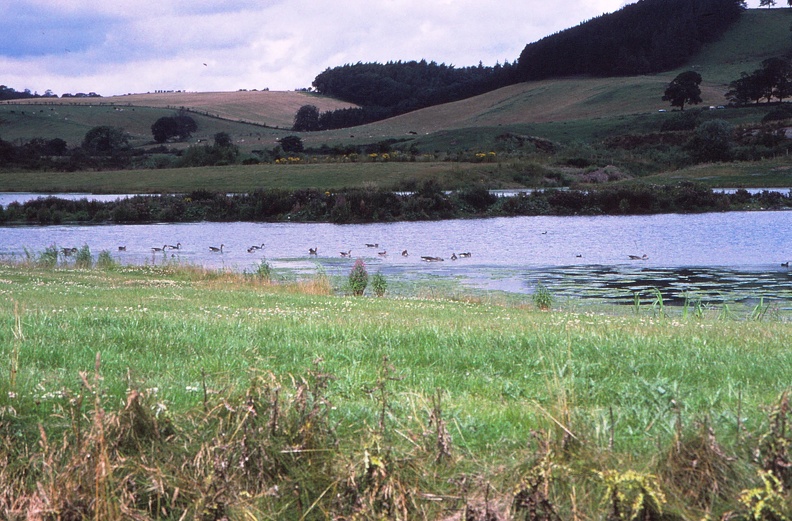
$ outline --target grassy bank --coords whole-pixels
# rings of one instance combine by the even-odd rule
[[[311,188],[334,189],[365,186],[387,188],[406,182],[422,182],[429,179],[438,179],[450,187],[472,183],[484,178],[497,185],[512,182],[513,172],[503,172],[498,180],[497,165],[489,165],[434,162],[430,163],[368,163],[279,165],[273,164],[161,169],[157,170],[85,171],[68,173],[58,172],[0,172],[0,191],[119,193],[181,193],[196,190],[205,190],[237,193],[263,189],[278,189],[295,190]]]
[[[789,318],[774,310],[729,309],[669,310],[660,307],[538,310],[532,302],[505,305],[473,299],[420,298],[384,298],[347,296],[342,279],[329,281],[320,275],[302,282],[272,283],[258,276],[211,272],[189,267],[109,267],[105,269],[42,268],[32,265],[0,266],[0,342],[4,361],[0,392],[0,506],[6,519],[39,509],[43,518],[283,519],[372,518],[485,519],[487,509],[520,519],[597,519],[621,508],[623,520],[636,513],[633,500],[642,489],[645,507],[690,519],[748,510],[739,500],[741,490],[763,486],[756,473],[768,456],[781,458],[786,432],[769,433],[768,407],[775,405],[792,377]],[[532,503],[550,517],[530,517]],[[776,500],[785,509],[786,493],[779,489]],[[625,494],[614,507],[613,490]]]

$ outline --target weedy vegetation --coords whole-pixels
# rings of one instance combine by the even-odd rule
[[[649,306],[590,308],[556,303],[549,312],[532,305],[444,297],[350,298],[345,281],[334,281],[321,272],[305,280],[286,281],[265,267],[252,274],[205,270],[192,266],[124,266],[97,259],[89,270],[58,258],[58,251],[44,251],[40,257],[0,266],[0,351],[0,517],[7,519],[456,519],[472,520],[649,519],[787,519],[790,514],[790,382],[789,319],[782,310],[756,318],[754,309],[734,307],[726,317],[720,310]]]

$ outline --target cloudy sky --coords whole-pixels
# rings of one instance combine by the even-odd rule
[[[0,84],[41,93],[50,88],[56,94],[94,91],[104,96],[160,90],[219,91],[246,89],[290,90],[309,87],[315,76],[327,68],[349,63],[423,59],[459,66],[515,61],[526,44],[601,14],[619,10],[628,0],[568,0],[561,2],[542,0],[112,0],[18,0],[0,4]],[[748,7],[756,7],[759,0],[752,0]]]

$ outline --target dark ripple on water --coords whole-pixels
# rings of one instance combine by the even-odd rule
[[[662,296],[665,304],[678,305],[697,300],[704,304],[719,304],[733,302],[755,302],[761,298],[767,300],[792,301],[792,272],[785,268],[766,271],[740,271],[731,269],[702,267],[682,268],[667,268],[655,267],[634,269],[615,266],[569,266],[552,268],[526,274],[525,287],[534,287],[539,283],[546,285],[556,296],[595,299],[621,304],[632,304],[637,293],[642,302],[653,301],[657,290]]]

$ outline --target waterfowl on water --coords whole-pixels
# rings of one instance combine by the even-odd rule
[[[217,252],[221,253],[223,252],[224,244],[220,244],[222,245],[218,248],[219,247],[210,246],[209,248],[211,252]]]
[[[151,250],[153,252],[157,252],[164,251],[167,247],[167,245],[163,245],[163,247],[152,247]]]
[[[309,248],[309,255],[317,255],[318,253],[318,247],[314,247],[316,248]]]
[[[75,253],[79,250],[75,247],[71,247],[73,248],[62,248],[61,251],[64,256],[69,256]]]
[[[405,257],[409,256],[409,254],[407,250],[406,249],[401,252],[401,254],[404,258]]]
[[[261,245],[253,245],[251,246],[247,249],[248,253],[252,253],[257,250],[263,249],[265,245],[263,242]]]
[[[179,250],[181,247],[181,243],[179,242],[178,241],[176,245],[166,245],[165,248],[173,250]]]
[[[648,258],[649,257],[645,254],[643,254],[643,256],[632,255],[628,255],[629,259],[632,260],[647,260]]]
[[[471,252],[462,252],[464,253],[460,253],[459,256],[461,258],[469,258],[472,256]]]
[[[451,257],[450,257],[452,261],[458,260],[457,259],[457,255],[454,253],[453,252]]]
[[[366,243],[365,246],[369,248],[376,248],[380,245],[377,243]]]
[[[348,250],[347,252],[341,251],[340,253],[341,257],[343,257],[347,258],[351,257],[351,251],[353,250]]]
[[[440,257],[426,256],[421,256],[422,260],[429,262],[435,262],[444,261],[444,259]]]
[[[789,267],[789,261],[786,262],[781,264],[782,267]]]
[[[126,246],[118,246],[118,251],[126,251]]]

